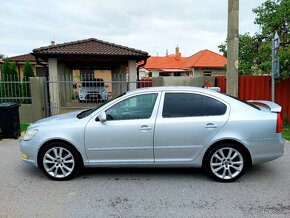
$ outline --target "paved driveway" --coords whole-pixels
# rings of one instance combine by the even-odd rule
[[[280,159],[254,167],[235,183],[228,184],[218,183],[211,180],[200,169],[93,169],[87,170],[80,176],[71,181],[57,182],[47,179],[40,170],[24,163],[20,159],[19,155],[18,140],[0,140],[0,217],[136,217],[247,217],[251,216],[260,217],[290,217],[290,143],[286,144],[285,155]]]

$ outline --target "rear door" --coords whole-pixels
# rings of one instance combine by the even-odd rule
[[[162,98],[159,109],[156,122],[154,138],[154,148],[155,162],[178,162],[191,161],[196,157],[205,145],[207,145],[212,138],[222,127],[227,122],[229,115],[229,106],[224,102],[211,96],[204,95],[204,94],[188,92],[166,92],[162,94]]]

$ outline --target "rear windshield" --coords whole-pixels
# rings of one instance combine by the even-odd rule
[[[227,96],[232,98],[247,105],[252,107],[258,110],[261,110],[259,107],[249,102],[242,100],[239,99],[233,96],[229,95],[227,95]]]

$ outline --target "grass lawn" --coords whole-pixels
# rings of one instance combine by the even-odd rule
[[[289,141],[290,141],[290,124],[286,125],[288,124],[284,124],[283,127],[283,138]]]
[[[27,129],[26,128],[31,124],[26,123],[22,123],[21,125],[20,123],[20,131],[23,132]]]

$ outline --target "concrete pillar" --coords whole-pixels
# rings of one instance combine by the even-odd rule
[[[51,114],[54,115],[59,113],[60,102],[59,91],[59,85],[58,80],[59,82],[58,71],[58,62],[56,58],[50,58],[48,59],[49,75],[49,90],[50,102]]]
[[[34,122],[45,117],[45,109],[44,111],[45,103],[45,78],[43,77],[31,77],[30,79],[31,89],[32,107],[31,105],[32,113],[32,121]]]
[[[125,72],[121,72],[123,71],[121,66],[120,66],[112,69],[112,97],[115,97],[127,91],[127,87],[126,74]]]
[[[136,85],[137,78],[136,65],[136,61],[134,60],[129,60],[128,63],[129,79],[129,90],[133,90],[136,89],[137,86]]]

